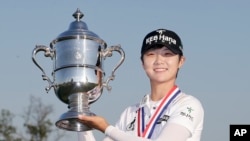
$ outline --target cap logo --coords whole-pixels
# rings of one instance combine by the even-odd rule
[[[149,45],[153,42],[157,42],[155,43],[159,42],[163,43],[165,42],[169,42],[167,43],[171,45],[172,44],[176,45],[176,40],[171,37],[165,35],[162,33],[166,31],[164,30],[157,30],[156,32],[160,33],[158,34],[160,35],[155,35],[151,36],[146,39],[146,45]]]

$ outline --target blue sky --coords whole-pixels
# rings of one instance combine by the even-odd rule
[[[250,38],[250,20],[249,16],[250,10],[250,2],[246,0],[232,1],[234,0],[220,0],[200,1],[196,0],[188,1],[169,1],[165,0],[147,1],[137,0],[117,1],[113,0],[105,1],[98,1],[76,0],[72,1],[64,0],[47,0],[39,1],[29,0],[19,1],[10,0],[1,2],[0,9],[0,44],[2,52],[0,57],[1,71],[0,75],[1,83],[1,93],[0,108],[9,110],[18,115],[22,114],[23,109],[28,106],[30,94],[41,98],[45,104],[53,105],[55,112],[50,116],[55,122],[63,112],[67,112],[67,106],[60,101],[51,90],[47,95],[44,89],[47,84],[41,77],[41,72],[33,63],[31,59],[31,53],[36,44],[47,45],[61,33],[67,30],[70,23],[74,20],[72,15],[78,7],[84,14],[83,21],[87,24],[89,29],[101,37],[109,46],[119,44],[120,43],[126,54],[126,58],[124,64],[117,70],[115,80],[110,83],[113,88],[111,92],[104,91],[102,96],[98,101],[91,105],[91,111],[106,118],[113,125],[118,118],[120,114],[126,107],[139,101],[143,95],[147,94],[150,90],[148,80],[141,66],[140,58],[140,48],[144,35],[152,30],[160,28],[165,28],[176,31],[181,37],[184,47],[184,54],[187,59],[178,76],[178,85],[185,93],[193,95],[202,101],[205,111],[205,120],[202,141],[208,141],[212,140],[217,141],[229,140],[229,124],[250,124],[250,120],[249,102],[250,96],[248,90],[250,86],[250,71],[249,56],[250,48],[249,44]],[[115,54],[112,58],[108,58],[105,62],[104,69],[108,75],[120,56]],[[52,68],[52,61],[40,55],[41,63],[49,75]],[[64,141],[70,139],[77,140],[77,134],[74,132],[67,132],[68,137]],[[96,138],[100,141],[103,135],[95,131]],[[21,117],[16,117],[15,124],[19,125],[21,121]]]

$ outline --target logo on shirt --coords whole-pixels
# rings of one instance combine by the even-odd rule
[[[135,125],[136,117],[126,126],[126,130],[129,131],[133,131],[135,129]],[[164,114],[161,118],[160,117],[156,123],[157,124],[161,124],[163,122],[167,122],[170,117],[171,116],[165,115]]]
[[[133,131],[135,127],[135,123],[136,119],[135,117],[134,120],[127,125],[126,130],[129,131]]]
[[[169,117],[168,115],[164,115],[160,118],[159,119],[157,122],[157,124],[161,124],[163,122],[168,122],[166,121],[170,118]]]
[[[189,118],[189,120],[193,121],[193,117],[194,118],[191,114],[193,110],[194,111],[195,110],[191,107],[187,107],[187,111],[186,112],[182,111],[184,112],[180,112],[180,116],[181,115],[185,117]]]

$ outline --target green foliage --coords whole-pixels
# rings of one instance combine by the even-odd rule
[[[48,120],[48,115],[53,112],[52,106],[47,106],[42,103],[40,99],[33,97],[31,97],[30,100],[30,104],[25,112],[24,116],[23,117],[25,120],[24,127],[26,128],[26,132],[30,137],[30,141],[45,141],[48,139],[49,135],[52,131],[52,127],[53,125],[49,118]]]
[[[31,97],[30,100],[30,105],[26,108],[25,109],[23,116],[22,116],[24,120],[24,128],[22,129],[25,129],[26,133],[25,135],[17,134],[17,127],[13,126],[12,124],[14,116],[9,110],[3,109],[1,110],[0,119],[0,140],[7,141],[47,141],[49,137],[56,129],[53,129],[54,125],[49,118],[49,116],[53,111],[53,109],[51,105],[47,106],[43,104],[39,98]],[[54,141],[58,141],[64,136],[64,132],[57,131],[57,136],[59,137],[55,137]]]
[[[16,134],[16,126],[15,128],[12,124],[12,121],[14,117],[14,116],[9,110],[3,109],[1,110],[0,119],[0,137],[3,138],[8,141],[21,141],[21,139],[19,138],[15,138]]]

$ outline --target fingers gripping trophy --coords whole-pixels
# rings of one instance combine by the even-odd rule
[[[90,115],[88,116],[95,115],[89,109],[90,104],[98,100],[102,93],[104,86],[110,91],[109,81],[114,80],[115,76],[114,74],[117,69],[123,62],[125,58],[125,54],[120,45],[108,47],[106,43],[94,33],[88,30],[87,24],[80,19],[84,16],[82,13],[78,8],[72,16],[76,19],[70,25],[68,30],[62,33],[50,43],[50,48],[43,45],[36,45],[32,53],[32,59],[34,63],[42,72],[42,78],[48,82],[46,89],[47,93],[52,87],[56,95],[63,103],[68,104],[69,109],[66,113],[62,114],[58,121],[56,122],[56,126],[59,128],[71,131],[85,131],[92,129],[78,121],[78,114]],[[53,63],[52,80],[47,75],[36,59],[37,52],[44,52],[44,56],[52,59]],[[110,76],[106,77],[103,68],[103,62],[107,57],[111,57],[114,51],[119,53],[121,55],[120,59],[112,71]]]

